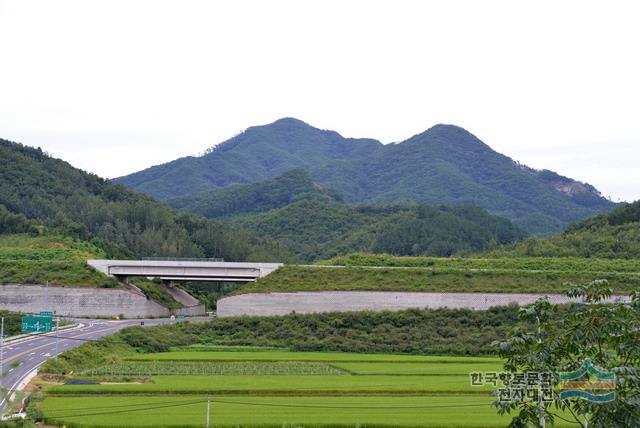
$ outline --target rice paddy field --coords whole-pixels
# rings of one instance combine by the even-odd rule
[[[500,372],[502,367],[500,360],[493,358],[478,358],[372,354],[303,352],[245,350],[182,351],[135,355],[123,361],[77,374],[69,383],[50,387],[39,405],[46,423],[69,427],[150,427],[205,426],[208,400],[212,427],[329,427],[346,426],[373,427],[504,427],[510,422],[509,416],[499,416],[492,404],[492,386],[474,387],[470,385],[469,372]]]

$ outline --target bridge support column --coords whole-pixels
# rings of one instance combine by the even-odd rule
[[[124,284],[129,285],[128,275],[121,275],[115,274],[117,275],[113,275],[118,281]]]

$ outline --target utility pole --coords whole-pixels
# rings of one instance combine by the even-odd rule
[[[542,389],[540,386],[539,395],[539,409],[540,413],[539,418],[539,422],[540,428],[545,428],[546,426],[545,409],[545,405],[543,399]],[[542,344],[541,331],[541,327],[540,318],[536,315],[537,327],[538,327],[537,332],[537,340],[538,344]],[[539,379],[540,381],[540,374]]]
[[[3,364],[4,360],[4,317],[2,317],[0,323],[0,389],[1,389],[3,381],[4,368]]]
[[[59,344],[59,322],[60,318],[58,317],[56,317],[56,339],[55,358],[59,357],[58,356]]]
[[[210,397],[208,397],[207,404],[206,423],[206,428],[210,428],[210,418],[211,402]]]

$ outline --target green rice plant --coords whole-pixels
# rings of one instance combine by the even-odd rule
[[[150,361],[146,362],[140,361],[125,361],[84,371],[80,375],[93,377],[100,376],[138,376],[142,377],[174,375],[187,376],[195,375],[204,376],[227,376],[231,375],[256,376],[304,375],[308,376],[323,375],[345,375],[347,371],[324,363],[283,361],[275,362],[253,362],[249,361],[227,362],[194,362]]]
[[[492,397],[450,395],[441,397],[433,396],[375,396],[333,397],[328,396],[308,397],[285,396],[277,397],[257,397],[237,396],[211,397],[211,419],[213,427],[308,428],[357,427],[366,428],[403,427],[410,428],[425,427],[494,428],[507,426],[510,416],[499,416],[491,404]],[[65,425],[69,428],[98,427],[200,427],[204,424],[208,397],[201,395],[188,397],[164,396],[58,396],[45,398],[42,407],[45,422],[52,425]],[[555,426],[560,427],[570,426],[558,421]]]

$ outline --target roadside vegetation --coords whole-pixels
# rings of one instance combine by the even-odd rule
[[[0,317],[4,317],[4,330],[5,338],[10,336],[17,335],[21,333],[21,318],[23,314],[15,312],[0,310]]]
[[[494,352],[490,345],[495,340],[504,337],[517,320],[517,306],[505,306],[482,311],[458,309],[412,310],[393,312],[370,312],[317,314],[301,315],[295,314],[279,317],[257,317],[223,318],[196,324],[187,322],[149,328],[133,327],[95,342],[90,342],[65,352],[59,358],[48,360],[42,367],[41,372],[56,375],[63,375],[107,367],[140,357],[144,359],[147,353],[164,352],[174,349],[181,352],[172,353],[172,358],[187,353],[186,360],[198,358],[198,354],[209,355],[206,351],[215,351],[218,358],[227,354],[230,361],[237,357],[235,346],[246,353],[246,346],[261,347],[275,353],[274,348],[290,351],[382,353],[429,355],[490,356]],[[257,351],[256,359],[266,359],[264,351]]]

